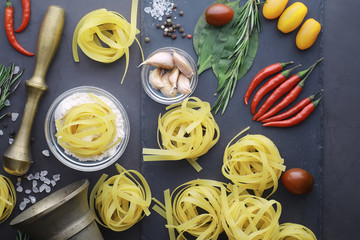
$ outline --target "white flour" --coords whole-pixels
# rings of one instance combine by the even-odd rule
[[[64,99],[58,106],[55,111],[54,118],[55,116],[55,121],[64,118],[71,108],[79,106],[86,103],[95,103],[96,101],[91,97],[90,97],[88,93],[76,93]],[[119,137],[121,140],[124,136],[124,128],[123,119],[122,115],[119,110],[111,100],[105,97],[94,94],[97,97],[106,103],[117,117],[116,118],[116,135],[113,141],[113,143],[117,141]],[[74,154],[70,151],[64,148],[66,154],[70,155],[77,158],[81,161],[96,161],[101,160],[114,154],[118,145],[120,144],[120,142],[102,154],[86,158],[79,157]]]

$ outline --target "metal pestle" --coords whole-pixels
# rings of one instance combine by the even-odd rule
[[[13,143],[5,152],[3,158],[3,166],[6,172],[18,176],[26,174],[32,162],[30,147],[30,139],[32,126],[37,109],[39,100],[43,93],[47,90],[47,86],[45,82],[45,76],[57,50],[61,37],[63,29],[65,16],[65,11],[60,7],[54,5],[49,6],[42,21],[38,37],[36,52],[36,61],[34,73],[30,80],[26,81],[27,99],[25,106],[21,124],[17,134]]]

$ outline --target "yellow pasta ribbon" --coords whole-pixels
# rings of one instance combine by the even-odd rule
[[[146,215],[150,215],[149,207],[151,203],[151,193],[150,188],[146,180],[142,175],[142,174],[134,170],[127,170],[118,164],[116,164],[116,168],[119,174],[111,177],[106,180],[108,176],[105,174],[101,177],[93,189],[90,196],[90,207],[95,214],[95,208],[101,219],[96,218],[97,222],[103,226],[115,231],[125,231],[141,220]]]
[[[104,63],[110,63],[115,61],[122,57],[125,53],[126,61],[126,67],[121,82],[122,83],[125,77],[128,68],[129,60],[129,48],[135,40],[141,49],[142,59],[144,59],[141,45],[135,36],[140,31],[136,28],[137,16],[138,0],[133,0],[131,10],[131,24],[119,13],[112,11],[108,11],[105,9],[100,9],[90,12],[81,19],[77,25],[73,35],[72,49],[75,62],[79,62],[77,44],[85,54],[92,59]]]
[[[256,196],[261,196],[266,189],[272,188],[272,192],[267,196],[271,196],[276,190],[278,186],[278,180],[285,168],[284,164],[284,160],[281,156],[275,144],[268,138],[262,135],[246,135],[234,143],[235,140],[243,133],[250,128],[246,128],[232,139],[227,146],[224,153],[222,171],[223,175],[235,184],[247,189],[253,191]]]
[[[277,240],[279,233],[279,225],[278,221],[281,214],[281,204],[274,200],[267,200],[263,198],[244,194],[235,187],[232,193],[228,195],[223,190],[221,194],[222,204],[222,213],[221,218],[223,227],[227,235],[230,240]]]
[[[143,148],[144,161],[153,161],[176,160],[187,159],[199,172],[201,168],[195,161],[201,156],[208,152],[217,142],[220,136],[220,130],[211,112],[210,103],[201,101],[200,98],[192,97],[186,99],[181,103],[171,105],[166,108],[167,112],[163,116],[159,115],[157,136],[158,144],[160,149]]]
[[[4,222],[11,214],[15,206],[16,202],[16,194],[14,186],[9,178],[6,177],[0,174],[0,223]]]
[[[70,151],[78,157],[85,158],[100,155],[117,144],[122,139],[118,138],[115,142],[114,140],[116,136],[116,114],[114,114],[109,106],[99,98],[92,94],[88,94],[94,99],[94,103],[85,103],[70,109],[63,119],[59,119],[56,121],[57,131],[56,135],[58,143],[64,148]]]
[[[315,240],[317,239],[313,232],[308,228],[302,225],[293,223],[285,223],[280,225],[280,231],[278,240]]]

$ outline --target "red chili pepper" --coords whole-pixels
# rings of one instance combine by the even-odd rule
[[[281,63],[276,63],[266,67],[263,69],[258,73],[256,75],[251,82],[245,95],[245,96],[244,100],[246,105],[248,105],[248,101],[252,93],[259,84],[266,78],[280,71],[286,66],[293,63],[293,61],[289,61],[291,62]]]
[[[253,118],[253,120],[255,120],[262,116],[276,101],[289,91],[297,84],[303,79],[308,77],[312,71],[315,67],[323,58],[322,58],[317,61],[311,66],[307,69],[300,72],[292,76],[287,80],[284,82],[276,89],[274,91],[268,98],[260,108]]]
[[[30,18],[30,0],[22,0],[22,5],[23,11],[22,22],[20,26],[15,32],[20,32],[24,30],[27,26],[29,22]]]
[[[302,65],[299,65],[295,67],[288,70],[286,70],[278,74],[266,82],[258,91],[255,95],[252,101],[251,106],[251,113],[254,114],[255,114],[257,105],[258,105],[262,98],[269,92],[285,81],[291,72],[293,70]]]
[[[298,112],[302,109],[308,104],[314,101],[315,97],[320,93],[324,90],[322,90],[317,93],[310,96],[304,99],[298,103],[293,107],[286,111],[282,113],[269,118],[267,118],[261,121],[263,123],[271,122],[276,121],[283,120],[293,115]]]
[[[17,41],[14,34],[13,23],[13,8],[12,3],[8,0],[6,1],[5,18],[5,28],[8,39],[10,43],[16,50],[25,55],[29,56],[33,56],[34,54],[24,49]]]
[[[321,100],[321,96],[320,98],[313,102],[307,105],[297,114],[293,117],[289,119],[264,123],[263,126],[270,127],[268,126],[275,127],[289,127],[294,126],[302,122],[309,117],[309,115],[313,112],[320,101]]]

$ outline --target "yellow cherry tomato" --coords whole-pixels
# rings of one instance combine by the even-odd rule
[[[267,0],[265,4],[263,6],[263,16],[268,19],[274,19],[278,17],[279,17],[284,10],[288,2],[288,0]]]
[[[281,15],[279,19],[278,24],[277,26],[280,31],[284,33],[288,33],[294,30],[300,25],[308,11],[307,7],[302,3],[300,2],[296,2],[287,8],[285,10]]]
[[[321,29],[321,26],[319,22],[312,18],[310,18],[302,25],[296,37],[296,43],[297,47],[301,50],[304,50],[309,48],[314,44]]]

